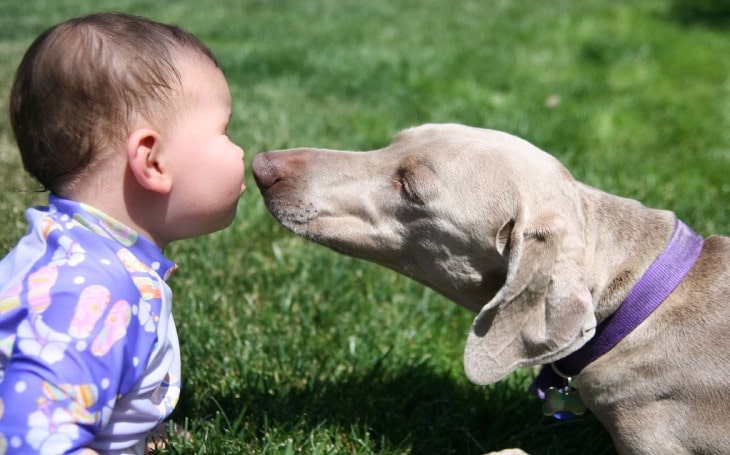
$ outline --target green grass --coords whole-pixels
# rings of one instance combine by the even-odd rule
[[[424,122],[455,122],[500,129],[520,135],[556,155],[583,182],[675,212],[702,234],[730,234],[730,37],[727,0],[690,1],[509,0],[207,0],[185,1],[102,0],[93,2],[93,10],[123,10],[182,25],[206,41],[220,58],[235,98],[231,134],[247,151],[247,160],[262,150],[308,145],[348,149],[368,149],[385,146],[399,129]],[[463,375],[461,355],[472,314],[405,278],[373,265],[343,257],[286,233],[268,214],[249,174],[235,225],[218,234],[173,244],[167,252],[181,267],[171,281],[184,364],[183,395],[173,418],[192,432],[192,442],[175,441],[167,452],[177,454],[263,453],[268,454],[476,454],[516,445],[538,454],[613,453],[610,438],[591,415],[563,424],[540,416],[540,403],[525,392],[533,371],[520,371],[490,388],[470,384]],[[92,11],[92,2],[77,0],[0,0],[0,100],[5,106],[11,78],[23,52],[38,33],[55,22]],[[5,109],[0,113],[0,253],[5,253],[24,232],[24,207],[46,201],[21,172]]]

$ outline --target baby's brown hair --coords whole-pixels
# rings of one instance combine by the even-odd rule
[[[123,139],[130,131],[132,118],[139,115],[150,121],[165,121],[175,115],[177,90],[182,86],[176,60],[182,53],[192,51],[207,57],[218,67],[218,62],[210,49],[193,35],[175,26],[121,13],[100,13],[70,20],[52,27],[41,34],[29,47],[17,70],[10,97],[10,119],[25,169],[47,190],[59,193],[103,157],[97,152]]]

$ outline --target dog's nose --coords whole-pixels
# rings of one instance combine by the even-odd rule
[[[253,159],[251,165],[254,177],[260,190],[267,190],[273,186],[278,182],[285,180],[300,180],[306,172],[310,168],[320,155],[320,151],[314,149],[302,148],[300,149],[291,149],[265,152],[257,154]]]
[[[272,157],[273,153],[271,152],[258,153],[253,159],[251,164],[252,170],[257,186],[262,190],[270,188],[279,178],[276,170],[276,166]]]

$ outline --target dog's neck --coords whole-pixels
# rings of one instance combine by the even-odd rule
[[[703,238],[682,222],[677,220],[670,241],[638,281],[632,288],[629,294],[617,310],[596,327],[595,335],[581,348],[567,357],[554,362],[555,366],[567,376],[575,376],[586,366],[610,350],[647,318],[674,290],[685,277],[699,256],[704,244]]]
[[[588,365],[608,352],[651,315],[682,281],[692,267],[702,251],[704,241],[698,234],[679,220],[676,220],[671,239],[634,286],[616,311],[598,325],[592,338],[578,350],[548,366],[544,366],[532,385],[531,390],[543,399],[549,398],[546,405],[549,413],[560,419],[570,417],[570,409],[565,408],[566,397],[574,394],[567,388],[558,389],[566,378],[575,377]],[[551,388],[558,390],[557,395],[555,391],[548,393]],[[573,408],[582,411],[585,407]]]
[[[637,201],[607,194],[584,184],[578,183],[581,188],[585,225],[586,277],[587,283],[593,297],[596,320],[599,324],[614,313],[625,299],[635,284],[667,245],[674,231],[676,217],[672,212],[648,208]],[[604,215],[608,213],[621,213],[625,215],[618,224],[608,227],[601,224],[605,219],[615,219]],[[589,220],[597,220],[596,225],[591,225]]]

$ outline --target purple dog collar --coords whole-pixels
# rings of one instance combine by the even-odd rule
[[[682,222],[677,219],[673,235],[667,247],[645,272],[616,312],[597,326],[595,336],[578,350],[566,357],[544,367],[529,389],[542,398],[549,387],[562,387],[565,383],[565,377],[572,377],[577,375],[589,364],[610,350],[641,323],[669,296],[685,277],[697,259],[703,247],[703,238]]]

